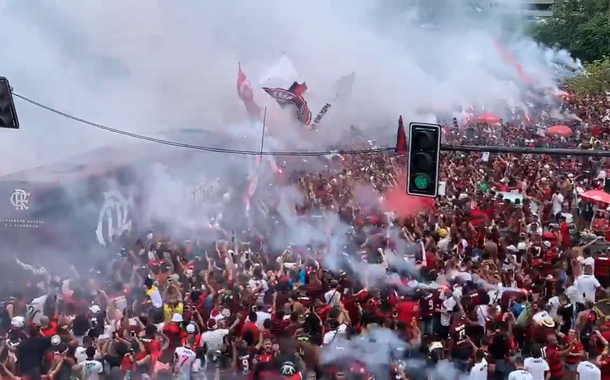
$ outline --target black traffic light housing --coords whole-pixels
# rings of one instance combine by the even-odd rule
[[[438,193],[439,172],[441,140],[442,136],[442,127],[436,124],[413,122],[409,124],[409,159],[407,175],[407,194],[415,196],[428,197],[436,197]]]
[[[16,110],[14,104],[12,92],[12,89],[7,78],[3,77],[0,77],[0,128],[19,129],[19,123]]]

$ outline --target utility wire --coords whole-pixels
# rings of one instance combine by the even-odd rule
[[[342,154],[340,155],[355,154],[371,154],[389,152],[395,152],[395,147],[388,147],[372,149],[354,150],[310,151],[281,151],[267,152],[231,149],[215,147],[194,145],[156,138],[144,135],[124,131],[97,123],[63,112],[51,107],[35,101],[17,93],[13,92],[14,96],[23,100],[33,105],[68,119],[106,131],[145,141],[177,147],[209,152],[240,155],[257,156],[265,155],[275,156],[315,157]],[[573,149],[543,148],[517,147],[495,146],[475,146],[449,145],[443,144],[440,149],[444,151],[465,152],[477,152],[500,153],[523,154],[541,154],[557,156],[580,156],[601,158],[602,157],[610,157],[610,151]]]
[[[216,147],[194,145],[172,141],[134,133],[114,128],[87,120],[56,109],[33,100],[17,93],[13,92],[14,96],[27,102],[35,106],[58,115],[65,118],[109,132],[122,135],[133,138],[156,143],[183,148],[218,153],[257,156],[263,155],[282,156],[299,156],[308,157],[323,156],[335,154],[352,154],[377,153],[394,151],[395,149],[390,147],[385,148],[358,150],[315,151],[285,151],[267,152],[244,150],[240,150]]]

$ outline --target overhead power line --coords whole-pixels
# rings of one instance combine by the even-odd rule
[[[394,152],[396,147],[387,147],[371,149],[353,150],[302,151],[283,151],[265,152],[249,150],[241,150],[207,146],[196,145],[167,140],[134,133],[114,128],[78,117],[43,104],[17,93],[13,92],[14,96],[35,106],[65,118],[109,132],[145,141],[182,148],[218,153],[255,156],[266,155],[277,156],[317,157],[338,154],[344,155],[353,154],[370,154],[390,152]],[[471,146],[442,144],[440,149],[444,151],[467,152],[478,152],[524,154],[539,154],[565,156],[584,156],[601,158],[602,157],[610,157],[610,151],[571,149],[541,148],[494,146]]]
[[[287,151],[265,152],[233,149],[196,145],[177,142],[134,133],[114,128],[78,117],[56,109],[33,100],[17,93],[13,92],[14,96],[36,106],[65,118],[109,132],[122,135],[133,138],[156,143],[172,146],[191,149],[218,153],[259,156],[260,155],[287,156],[322,156],[339,153],[342,154],[358,154],[367,153],[386,152],[393,151],[395,148],[387,148],[354,150],[330,151]]]

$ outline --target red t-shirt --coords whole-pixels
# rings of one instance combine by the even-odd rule
[[[259,337],[259,330],[255,323],[251,322],[247,322],[249,323],[244,324],[241,330],[241,337],[243,340],[245,331],[251,331],[252,335],[254,339],[254,342],[257,342]]]
[[[45,328],[41,327],[40,330],[41,334],[45,337],[51,337],[55,335],[58,324],[58,317],[54,317],[50,319],[50,321],[49,325]]]
[[[568,224],[564,222],[565,223],[561,223],[560,228],[560,230],[562,238],[562,244],[565,248],[570,246],[570,241],[569,228]]]
[[[401,322],[406,323],[404,324],[410,325],[413,320],[419,321],[419,307],[418,303],[410,301],[402,301],[397,304],[396,309],[397,314],[396,319]]]

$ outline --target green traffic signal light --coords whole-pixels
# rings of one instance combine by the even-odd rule
[[[440,145],[441,143],[441,126],[437,124],[423,123],[415,123],[409,123],[409,159],[407,181],[407,194],[432,198],[437,196],[439,177]]]
[[[422,190],[426,189],[429,185],[428,177],[427,175],[422,173],[419,173],[415,175],[414,179],[414,183],[415,187],[421,190]]]

